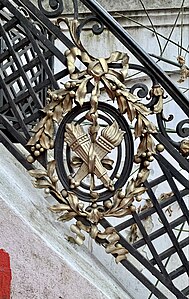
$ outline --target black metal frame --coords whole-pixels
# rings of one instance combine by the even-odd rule
[[[75,45],[40,11],[29,1],[14,0],[16,5],[24,7],[23,11],[16,7],[6,0],[0,0],[0,16],[4,23],[0,27],[0,35],[1,45],[0,62],[1,66],[0,75],[0,140],[17,159],[28,169],[34,168],[31,164],[27,162],[21,151],[18,150],[14,143],[19,143],[28,149],[26,145],[31,135],[30,131],[33,125],[42,115],[41,108],[45,105],[46,90],[50,87],[55,89],[59,88],[57,81],[67,75],[66,58],[53,43],[55,37],[70,49]],[[187,258],[182,249],[189,245],[189,236],[180,241],[176,237],[173,230],[180,225],[182,226],[189,221],[189,212],[184,199],[189,193],[189,181],[160,153],[155,156],[163,174],[152,181],[144,183],[153,206],[139,213],[134,212],[131,217],[115,227],[120,237],[120,243],[147,269],[178,299],[186,298],[189,293],[188,287],[180,291],[174,284],[174,279],[185,273],[189,274],[189,266]],[[96,18],[114,34],[137,58],[143,66],[133,65],[133,68],[142,70],[150,76],[153,82],[160,83],[186,115],[186,120],[181,121],[177,130],[179,136],[188,137],[188,131],[181,128],[188,122],[189,110],[189,102],[162,70],[158,66],[149,55],[144,52],[124,29],[100,6],[96,0],[80,0],[96,17],[92,16],[92,20]],[[158,114],[160,132],[154,134],[154,138],[165,146],[167,152],[169,152],[184,170],[189,171],[189,162],[187,158],[181,155],[178,150],[180,144],[171,140],[163,129],[161,117]],[[128,260],[120,262],[158,298],[166,299],[167,298],[159,288],[155,285]],[[170,188],[174,194],[161,202],[159,202],[152,188],[164,182],[168,182]],[[137,225],[142,235],[141,239],[131,244],[123,237],[122,231],[134,224]],[[146,218],[157,214],[163,226],[148,235],[142,221]],[[165,234],[168,235],[172,243],[171,247],[159,254],[152,241]],[[175,202],[177,202],[183,214],[170,223],[163,210]],[[182,266],[167,274],[165,259],[176,253],[182,262]],[[138,250],[146,244],[152,255],[151,260],[147,260]],[[53,60],[55,56],[63,66],[63,70],[57,73],[53,73]],[[112,225],[108,221],[103,219],[100,224],[105,228]],[[180,182],[184,188],[178,189],[174,179]],[[39,161],[45,165],[45,155]],[[9,10],[10,15],[3,11],[5,7]],[[61,4],[56,13],[64,8]],[[74,1],[75,9],[77,8],[76,1]]]
[[[119,189],[125,185],[127,181],[133,166],[134,148],[132,135],[128,124],[125,119],[118,110],[111,106],[103,102],[99,102],[98,107],[99,119],[104,120],[110,126],[113,118],[116,118],[120,129],[125,132],[124,136],[125,152],[127,153],[127,157],[125,160],[120,177],[115,184],[115,189]],[[64,136],[65,128],[66,124],[73,122],[74,118],[82,113],[90,110],[90,103],[86,103],[81,107],[75,106],[64,118],[59,127],[58,131],[56,135],[55,148],[55,159],[57,163],[56,169],[60,180],[65,189],[71,191],[69,184],[69,179],[63,162],[64,154],[63,149],[66,145],[64,139],[61,137]],[[75,194],[83,201],[91,202],[91,199],[88,193],[89,186],[81,182],[81,187],[83,187],[84,191],[78,190],[75,191]],[[118,146],[118,157],[113,172],[110,177],[112,181],[115,177],[118,171],[121,160],[121,146]],[[97,201],[103,201],[107,200],[113,196],[112,192],[108,190],[101,193]],[[70,157],[70,150],[68,146],[66,152],[66,156],[67,165],[71,174],[74,171],[70,165],[71,164]],[[104,188],[102,184],[95,187],[93,191],[99,190]],[[77,123],[81,124],[85,119],[85,117],[81,117]],[[106,115],[102,115],[102,111],[106,111]],[[108,117],[109,114],[112,118],[110,120]]]

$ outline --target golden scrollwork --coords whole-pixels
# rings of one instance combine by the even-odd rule
[[[88,226],[84,225],[81,221],[77,221],[76,224],[72,224],[71,227],[72,232],[76,234],[76,236],[75,240],[76,244],[81,245],[85,239],[85,235],[81,232],[82,230],[90,234],[91,238],[96,239],[100,239],[100,243],[104,245],[106,253],[110,253],[116,256],[115,260],[117,264],[118,263],[127,258],[128,250],[119,243],[120,239],[119,235],[118,234],[113,227],[107,227],[104,231],[104,232],[99,231],[96,226],[92,225],[93,226]]]

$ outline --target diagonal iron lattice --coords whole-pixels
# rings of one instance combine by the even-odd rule
[[[28,0],[0,0],[0,48],[0,140],[8,149],[36,179],[36,186],[40,186],[40,178],[48,177],[44,186],[55,198],[59,207],[66,210],[68,214],[60,216],[60,220],[69,220],[70,214],[77,219],[76,225],[71,227],[77,236],[76,240],[84,241],[83,229],[109,252],[128,270],[157,298],[167,299],[159,285],[162,284],[173,298],[187,298],[189,291],[187,286],[181,291],[174,282],[180,277],[187,280],[189,269],[187,250],[189,238],[186,233],[183,238],[182,231],[189,222],[189,213],[187,205],[189,190],[188,172],[189,168],[189,154],[188,129],[184,126],[188,124],[189,102],[152,59],[143,51],[126,31],[94,0],[81,1],[94,14],[80,25],[77,20],[78,14],[76,1],[74,1],[74,21],[68,24],[73,40],[67,38],[60,29],[59,23],[55,26],[47,17],[57,17],[62,11],[64,5],[55,6],[55,13],[47,11],[42,7],[42,1],[39,2],[40,11]],[[106,26],[138,60],[139,64],[129,64],[126,55],[116,54],[108,59],[96,60],[86,53],[80,41],[82,27],[86,21],[99,21],[102,28]],[[183,118],[176,126],[177,139],[173,140],[165,129],[166,120],[162,113],[162,105],[164,94],[169,95],[182,113]],[[141,71],[149,77],[153,86],[150,92],[144,84],[139,83],[125,89],[124,85],[128,64],[130,69]],[[128,123],[135,118],[137,119],[135,126],[135,136],[143,141],[147,135],[145,151],[140,145],[134,158],[133,139]],[[97,110],[95,100],[101,92],[97,82],[104,82],[109,98],[118,101],[110,105],[99,101]],[[56,190],[57,177],[53,174],[54,160],[49,164],[46,153],[49,148],[54,148],[58,177],[64,188],[62,193]],[[134,187],[129,189],[130,195],[117,192],[128,182],[134,163],[140,165],[136,179],[130,180]],[[117,160],[115,168],[110,175],[108,171],[113,162],[105,157],[110,146],[109,153],[117,148]],[[86,121],[85,114],[92,108],[96,113],[89,113],[87,120],[92,120],[94,126],[90,127],[88,136],[81,126]],[[168,273],[167,264],[174,255],[180,262],[180,266]],[[143,268],[152,275],[152,279],[127,258],[128,254],[134,257]],[[137,87],[143,91],[137,94],[141,100],[150,95],[150,102],[144,105],[139,102],[135,94]],[[74,67],[73,61],[77,57],[86,69],[85,73]],[[149,232],[145,224],[155,218],[160,223]],[[94,142],[97,126],[95,122],[99,118],[103,127],[96,142]],[[157,243],[167,237],[170,246],[160,251]],[[179,212],[174,218],[168,216],[171,205],[177,205]],[[153,160],[158,173],[150,178],[148,168]],[[60,119],[57,132],[49,133],[52,122]],[[46,170],[36,172],[33,161],[37,159]],[[28,160],[15,144],[20,143],[29,153]],[[68,49],[64,55],[54,42],[58,41]],[[70,180],[69,173],[73,172],[74,163],[84,172],[78,171]],[[121,157],[124,153],[125,157],[120,178],[115,177],[120,170]],[[136,201],[140,199],[142,193],[146,204],[134,207]],[[82,178],[92,173],[91,185],[87,185]],[[146,119],[150,113],[154,116],[155,127]],[[111,216],[117,215],[122,216],[116,226]],[[92,94],[90,102],[84,103],[86,94]],[[112,68],[116,73],[122,68],[122,73],[113,78]],[[100,179],[99,185],[94,186],[94,175]],[[148,258],[142,254],[142,249],[146,245]],[[58,81],[68,82],[61,90]],[[114,130],[119,138],[110,141]],[[79,93],[81,84],[85,85],[86,91]],[[83,205],[91,201],[95,201],[84,210]],[[72,160],[72,153],[79,153],[76,158]],[[56,134],[55,144],[49,144]],[[56,72],[55,62],[61,65]],[[98,230],[98,226],[105,229],[105,233]],[[124,234],[126,230],[130,232],[130,238]],[[168,192],[160,194],[161,187]],[[82,148],[82,142],[86,142],[87,146]],[[120,95],[117,85],[122,90]],[[77,151],[74,146],[78,142]],[[67,80],[69,74],[71,81]],[[71,198],[69,203],[67,196]],[[116,122],[112,123],[114,117]],[[123,204],[124,199],[127,204]]]

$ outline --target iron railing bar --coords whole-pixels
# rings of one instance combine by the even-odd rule
[[[168,298],[159,290],[159,289],[154,286],[152,282],[151,282],[135,267],[134,267],[132,263],[127,260],[122,260],[120,263],[130,272],[134,275],[135,279],[136,278],[154,294],[157,298],[166,299]]]
[[[16,147],[7,137],[0,129],[0,141],[8,150],[24,167],[28,170],[34,169],[34,167],[31,163],[27,162],[26,157],[20,153],[20,152]]]
[[[43,116],[43,114],[41,110],[38,110],[35,112],[34,113],[35,109],[32,114],[30,116],[23,119],[23,122],[29,126],[30,126],[30,131],[32,131],[32,123],[35,122],[37,122],[35,121]],[[13,125],[16,130],[19,130],[20,128],[19,124],[17,123],[16,123]],[[30,108],[31,110],[31,105]],[[27,118],[27,122],[26,120]]]
[[[9,90],[8,92],[9,87],[7,86],[6,85],[2,77],[2,72],[0,69],[0,84],[2,87],[9,103],[10,107],[12,108],[13,112],[19,123],[27,139],[31,138],[30,137],[30,134],[29,134],[27,126],[25,125],[23,121],[23,117],[19,109],[17,109],[16,105],[12,98],[11,97]]]
[[[166,179],[165,175],[162,175],[158,177],[159,178],[154,179],[149,182],[150,187],[153,188],[153,187],[162,183],[165,181],[166,181]]]
[[[177,253],[180,258],[181,261],[185,267],[188,274],[189,274],[189,267],[188,262],[184,254],[180,249],[179,243],[176,238],[172,230],[166,217],[163,212],[161,207],[154,194],[151,188],[149,188],[148,182],[145,182],[144,185],[147,189],[147,192],[159,216],[162,222],[166,229],[167,233],[176,249]]]
[[[189,103],[187,99],[183,93],[181,93],[174,83],[173,83],[162,69],[155,62],[137,43],[132,37],[105,9],[95,0],[81,0],[81,2],[103,22],[106,26],[131,53],[140,61],[142,65],[148,69],[154,77],[158,79],[159,82],[186,114],[189,116],[189,111],[188,107]]]
[[[15,123],[16,118],[13,116],[8,115],[8,121],[13,123],[14,121]],[[5,117],[7,116],[3,115],[1,116]]]
[[[29,41],[28,38],[23,38],[23,39],[14,45],[13,46],[14,51],[19,51],[19,50],[24,48],[24,47],[29,45]],[[4,51],[4,52],[0,54],[0,62],[2,62],[6,59],[10,57],[9,51],[8,50]]]
[[[48,47],[49,50],[65,65],[67,65],[66,61],[66,57],[62,54],[62,52],[55,47],[42,33],[17,10],[11,3],[8,3],[8,6],[6,0],[0,0],[4,5],[8,7],[8,8],[21,22],[25,23],[28,29],[33,33],[35,37],[41,41],[44,46]],[[30,3],[30,5],[32,5],[36,10],[36,7]],[[48,20],[51,24],[51,26],[55,26]],[[55,29],[59,30],[58,28]],[[26,2],[26,1],[27,0],[23,1]],[[14,1],[17,2],[19,1]],[[20,2],[19,4],[21,4]]]
[[[144,267],[164,285],[173,292],[179,292],[179,297],[181,299],[185,299],[185,298],[181,292],[180,294],[179,290],[174,287],[175,286],[171,284],[167,281],[167,277],[166,279],[161,272],[160,272],[153,266],[151,264],[142,254],[138,252],[138,250],[133,247],[127,240],[123,238],[121,234],[118,231],[117,233],[120,238],[119,243],[127,249],[131,255],[137,259]],[[99,223],[105,228],[109,227],[112,225],[105,219],[104,219]],[[127,264],[128,260],[124,260],[120,262],[125,262],[125,264]],[[144,283],[143,280],[142,283]],[[155,286],[154,287],[156,290]],[[158,297],[161,298],[163,297]]]
[[[49,79],[46,79],[46,80],[40,83],[36,86],[34,86],[34,91],[37,92],[38,92],[45,87],[46,87],[51,83]],[[15,98],[15,104],[19,104],[19,102],[23,101],[30,96],[29,91],[28,91],[24,92],[24,93],[20,95]],[[68,75],[68,69],[63,69],[65,70],[61,71],[54,75],[55,79],[58,80],[63,78],[63,77]],[[2,113],[8,109],[10,105],[6,104],[1,108],[0,109],[0,113]]]
[[[155,156],[156,159],[159,163],[161,168],[161,165],[165,166],[170,170],[168,171],[172,173],[172,174],[184,187],[189,188],[189,182],[175,167],[171,164],[160,154],[159,154]],[[179,164],[180,161],[177,160]],[[165,176],[167,176],[166,173]],[[186,162],[188,163],[187,160]]]
[[[161,144],[163,144],[166,149],[177,162],[178,162],[184,171],[185,169],[188,173],[189,166],[189,162],[182,156],[181,155],[170,143],[161,133],[157,133],[153,135],[157,141],[158,140]],[[185,179],[184,178],[184,183],[187,188],[189,187],[189,181]],[[181,175],[182,174],[179,174],[179,178]],[[171,164],[169,164],[171,168]],[[159,153],[157,156],[160,155]],[[178,175],[178,170],[177,173]],[[189,112],[189,109],[188,110]],[[182,183],[183,185],[183,182]]]
[[[59,88],[58,84],[53,75],[52,71],[45,60],[43,54],[42,54],[40,49],[32,35],[30,31],[27,27],[24,22],[21,22],[21,23],[25,30],[27,34],[28,38],[29,38],[34,50],[37,54],[40,61],[43,67],[46,72],[46,73],[51,81],[52,84],[55,89],[59,89]]]
[[[12,17],[11,15],[11,18],[7,18],[10,17],[10,15],[8,16],[5,12],[4,14],[1,10],[0,14],[2,18],[3,17],[5,21],[6,19],[6,24],[2,25],[5,27],[5,31],[10,31],[8,30],[14,29],[16,32],[16,29],[19,33],[24,34],[25,34],[25,33],[23,29],[19,24],[20,22],[20,18],[15,17],[14,13]],[[3,5],[6,6],[9,11],[11,12],[11,10],[9,10],[10,5],[5,4]],[[16,9],[17,12],[20,13],[22,12],[18,10],[20,9]],[[15,23],[15,19],[16,21],[15,25],[12,21],[13,19]],[[1,0],[0,0],[1,2],[3,1]],[[9,3],[10,4],[10,0]],[[23,17],[23,14],[22,15]]]
[[[145,240],[147,245],[150,250],[151,253],[156,261],[156,263],[159,268],[160,269],[162,274],[166,277],[167,281],[166,285],[168,285],[168,282],[172,287],[172,292],[177,296],[181,295],[180,294],[180,291],[176,288],[175,287],[172,282],[171,278],[167,272],[166,269],[163,264],[160,258],[151,241],[151,240],[148,235],[144,228],[144,227],[139,218],[136,212],[132,213],[132,214],[139,229]],[[185,270],[184,271],[185,273]],[[179,275],[179,272],[178,273]]]
[[[15,99],[16,96],[16,93],[13,87],[11,86],[10,85],[10,89]],[[16,69],[14,65],[15,64],[11,64],[10,66],[12,73],[14,73]],[[20,90],[22,89],[22,85],[20,80],[21,79],[17,80],[17,83]],[[4,71],[5,74],[6,72],[6,70],[2,70]]]
[[[32,68],[38,65],[39,61],[39,58],[37,57],[35,58],[31,61],[27,63],[27,64],[23,66],[24,71],[26,72]],[[15,71],[15,72],[8,76],[4,79],[5,83],[8,84],[13,81],[17,79],[19,76],[20,75],[18,70]],[[44,54],[45,59],[49,59],[47,58],[51,57],[51,52],[49,51],[45,53]]]
[[[181,231],[183,228],[185,224],[185,223],[186,222],[182,223],[180,230],[177,236],[176,237],[176,238],[178,241],[181,234]],[[166,260],[164,266],[167,267],[171,258],[171,256],[169,256]],[[155,285],[157,286],[159,283],[159,281],[156,281]],[[149,299],[152,297],[152,293],[149,297]]]
[[[186,288],[181,291],[187,296],[189,295],[189,286],[186,287]]]
[[[173,271],[169,273],[170,278],[173,280],[177,278],[181,275],[185,273],[185,268],[182,266],[180,266],[180,267]]]
[[[33,17],[35,19],[46,28],[49,32],[56,37],[65,45],[69,48],[71,48],[75,47],[75,44],[70,41],[61,31],[58,27],[54,26],[50,20],[42,13],[41,13],[38,8],[29,1],[25,0],[23,1],[17,0],[13,0],[20,6],[24,6],[29,12]],[[51,42],[43,35],[42,35],[40,31],[35,28],[22,14],[17,11],[17,9],[9,3],[8,8],[15,16],[19,15],[19,19],[24,23],[27,24],[28,29],[36,36],[36,38],[40,40],[45,46],[49,48],[53,53],[63,64],[67,66],[67,61],[65,57],[57,48],[53,46]],[[0,0],[5,5],[6,7],[6,0]],[[92,87],[92,85],[90,82],[90,87]],[[61,57],[64,57],[64,59],[61,59]]]
[[[154,240],[159,237],[166,233],[165,227],[161,227],[161,228],[148,235],[151,241]],[[171,228],[173,229],[184,222],[185,222],[185,216],[182,215],[182,216],[178,218],[170,223]],[[139,240],[132,244],[136,248],[140,248],[140,247],[145,245],[146,244],[144,239],[143,238]]]
[[[169,257],[175,253],[176,253],[176,250],[174,246],[171,247],[163,252],[159,254],[159,255],[161,259],[162,260],[163,260]],[[179,243],[180,249],[181,249],[187,246],[188,244],[189,246],[189,237],[186,238],[180,242]],[[151,259],[150,262],[151,264],[155,265],[156,263],[154,259]]]
[[[16,70],[16,67],[15,66],[12,62],[11,60],[10,62],[10,66],[8,66],[12,69],[11,70],[13,74]],[[17,83],[20,90],[22,89],[22,86],[20,78],[18,81],[17,79]],[[14,89],[11,85],[10,89],[12,93],[14,96],[15,98],[16,96],[16,94]],[[4,69],[2,68],[4,73],[6,74],[7,77],[7,74],[6,69]]]
[[[33,89],[37,92],[38,92],[43,89],[43,88],[49,86],[47,85],[51,83],[50,79],[46,79],[45,81],[40,83],[41,84],[37,84],[39,85]],[[61,71],[56,74],[54,74],[55,79],[58,80],[63,78],[64,77],[68,75],[68,70],[66,69],[62,71]],[[18,101],[21,99],[17,98]],[[23,100],[23,97],[22,98]]]
[[[8,31],[13,28],[18,24],[18,19],[16,17],[12,17],[11,19],[5,18],[5,17],[4,14],[3,15],[1,10],[0,15],[1,19],[2,19],[4,18],[6,19],[6,23],[4,25],[6,31]]]
[[[134,220],[131,218],[127,220],[116,226],[115,227],[116,230],[119,231],[120,231],[128,227],[134,223]],[[156,212],[155,208],[153,207],[152,207],[148,209],[141,212],[140,211],[139,217],[141,220],[149,216],[150,216]],[[174,195],[169,198],[164,200],[160,203],[161,208],[167,207],[165,206],[172,204],[175,200],[176,202],[176,197]],[[189,189],[186,188],[186,189],[181,190],[180,192],[182,196],[189,194]],[[151,188],[150,181],[150,183],[148,183]]]
[[[9,121],[9,120],[6,119],[4,115],[0,115],[0,123],[3,124],[3,125],[12,136],[17,139],[17,141],[23,145],[24,146],[26,146],[27,140],[16,130],[14,128]]]
[[[172,283],[166,270],[155,248],[151,241],[151,240],[146,231],[139,217],[136,212],[133,212],[132,215],[143,237],[143,238],[155,260],[156,260],[156,264],[157,264],[162,274],[166,277],[170,284],[171,283]]]
[[[16,92],[13,86],[10,86],[10,89],[14,97],[15,98],[18,93],[19,95],[19,92]],[[18,87],[20,91],[23,87],[21,83],[21,81],[19,78],[16,82],[17,85],[18,83]],[[13,69],[12,66],[11,69]],[[14,81],[13,85],[15,83]]]
[[[20,76],[19,69],[17,72],[13,64],[11,62],[10,66],[12,70],[12,74],[9,76],[12,77],[10,76],[16,74],[14,73],[18,74],[18,78]],[[22,86],[20,78],[18,81],[17,79],[17,84],[19,85],[19,89],[22,90],[23,87]],[[14,95],[15,98],[16,96],[16,94],[13,88],[11,88],[11,90]],[[7,76],[6,77],[4,80],[6,84],[7,84],[6,80]],[[5,69],[4,72],[6,71]]]
[[[189,216],[188,209],[182,197],[181,196],[179,191],[172,177],[173,173],[171,176],[170,168],[168,169],[165,165],[164,163],[160,163],[160,166],[164,172],[166,177],[167,177],[168,185],[169,183],[170,187],[175,195],[175,196],[177,199],[178,205],[179,203],[180,208],[185,216],[186,219],[189,225]],[[178,178],[178,176],[175,177]]]
[[[28,117],[24,118],[24,120],[23,120],[25,124],[29,124],[42,116],[42,112],[39,110],[37,111]],[[48,86],[48,82],[49,84],[51,83],[49,79],[47,79],[43,82],[34,87],[35,92],[39,92],[42,88]],[[68,70],[66,69],[62,71],[61,71],[54,75],[55,79],[58,80],[62,78],[68,74]],[[22,98],[23,99],[19,99],[19,103],[22,100],[23,100],[29,96],[29,94],[27,91],[24,95],[25,95],[24,99]],[[15,101],[16,103],[18,102],[18,98],[17,97]],[[23,95],[22,93],[21,97],[23,97]],[[17,128],[16,125],[15,128]]]
[[[16,65],[28,89],[35,103],[37,108],[42,108],[43,106],[38,99],[30,83],[29,79],[23,69],[22,64],[19,57],[17,52],[15,52],[13,47],[12,47],[10,39],[7,34],[3,27],[0,24],[0,32],[6,43],[12,57],[13,58]]]
[[[32,122],[37,120],[38,119],[42,117],[43,113],[43,112],[39,110],[33,113],[33,114],[28,117],[27,116],[24,120],[24,122],[26,125],[32,123]]]
[[[25,65],[28,66],[28,64],[36,58],[39,58],[37,57],[36,57],[35,53],[31,46],[27,46],[29,47],[24,48],[22,52],[21,50],[19,54],[21,58],[22,54],[23,55],[26,61],[26,64],[22,66],[26,73],[27,72],[24,68],[24,67]],[[39,71],[39,70],[35,73],[33,69],[33,68],[30,67],[28,70],[29,70],[32,76],[31,81],[32,84],[34,82],[36,86],[38,84],[37,80],[38,78],[38,74],[42,72],[42,70]],[[29,57],[28,52],[29,50],[32,56],[32,59]],[[42,66],[39,65],[39,66],[37,64],[36,69],[38,66],[38,68]],[[39,64],[40,64],[40,59],[38,63]],[[22,88],[21,91],[22,93]],[[31,44],[31,41],[30,42]]]
[[[43,88],[49,86],[47,85],[51,83],[50,79],[46,79],[45,81],[38,84],[38,86],[34,87],[35,92],[38,92],[43,89]],[[68,69],[65,69],[61,71],[56,74],[54,74],[54,76],[56,80],[63,79],[63,77],[67,76],[68,74]],[[20,101],[22,98],[22,100],[26,98],[28,96],[24,96],[23,98],[23,94],[20,98],[18,97],[15,101],[16,103]]]
[[[28,113],[33,114],[34,108],[32,105],[33,103],[30,98],[29,98],[27,102],[26,103],[22,105],[22,104],[19,105],[21,110],[22,110],[24,117],[28,114]],[[14,125],[15,129],[17,129],[17,124]]]
[[[44,27],[49,31],[61,41],[62,41],[65,46],[66,44],[66,47],[71,48],[75,46],[67,37],[67,36],[63,34],[59,28],[55,26],[54,25],[35,5],[30,2],[32,1],[24,0],[15,0],[15,4],[16,3],[20,6],[26,7],[26,8],[32,16],[35,19]],[[0,0],[4,2],[6,0]]]

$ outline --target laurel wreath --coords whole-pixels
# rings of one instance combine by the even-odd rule
[[[163,145],[155,146],[152,136],[157,132],[155,125],[146,118],[151,114],[161,113],[163,106],[163,98],[164,90],[158,85],[151,88],[150,97],[156,97],[156,101],[153,107],[149,109],[140,102],[139,98],[129,92],[124,83],[127,75],[129,64],[129,58],[127,54],[119,52],[113,52],[109,58],[102,58],[96,59],[90,56],[83,48],[75,47],[66,51],[67,65],[70,76],[70,80],[64,84],[63,88],[54,91],[48,90],[47,105],[43,108],[44,117],[37,123],[33,129],[34,134],[30,139],[27,144],[31,149],[31,153],[27,158],[28,162],[32,163],[44,152],[54,148],[55,130],[55,125],[59,126],[65,114],[72,110],[75,104],[79,104],[82,108],[88,92],[87,87],[89,83],[93,84],[90,100],[91,109],[87,114],[87,118],[91,123],[91,136],[95,137],[98,131],[98,101],[101,94],[101,85],[110,99],[116,103],[122,115],[126,115],[132,124],[135,119],[134,130],[135,139],[140,140],[134,160],[135,163],[139,164],[139,169],[135,178],[129,180],[125,189],[116,190],[113,197],[105,201],[101,207],[96,202],[86,208],[84,204],[80,201],[75,193],[65,190],[59,191],[59,180],[56,173],[56,160],[49,161],[46,170],[36,169],[29,171],[30,175],[35,178],[34,187],[39,188],[44,188],[47,193],[51,193],[60,203],[49,208],[51,211],[60,214],[59,221],[68,221],[77,216],[81,216],[87,220],[89,224],[88,226],[84,225],[81,221],[76,221],[76,224],[72,225],[71,229],[77,236],[75,240],[76,244],[82,244],[85,238],[81,230],[88,232],[92,238],[104,238],[107,252],[116,253],[118,262],[125,258],[127,251],[119,242],[119,237],[113,228],[106,229],[104,233],[100,232],[97,226],[101,219],[108,217],[123,217],[130,214],[136,210],[133,204],[134,200],[141,201],[141,196],[146,190],[143,184],[147,179],[150,172],[149,165],[153,161],[156,151],[163,151]],[[75,64],[77,57],[87,66],[85,70],[81,71],[77,70]],[[121,62],[122,66],[121,70],[114,70],[108,66],[113,62]],[[72,31],[78,26],[74,24]]]

